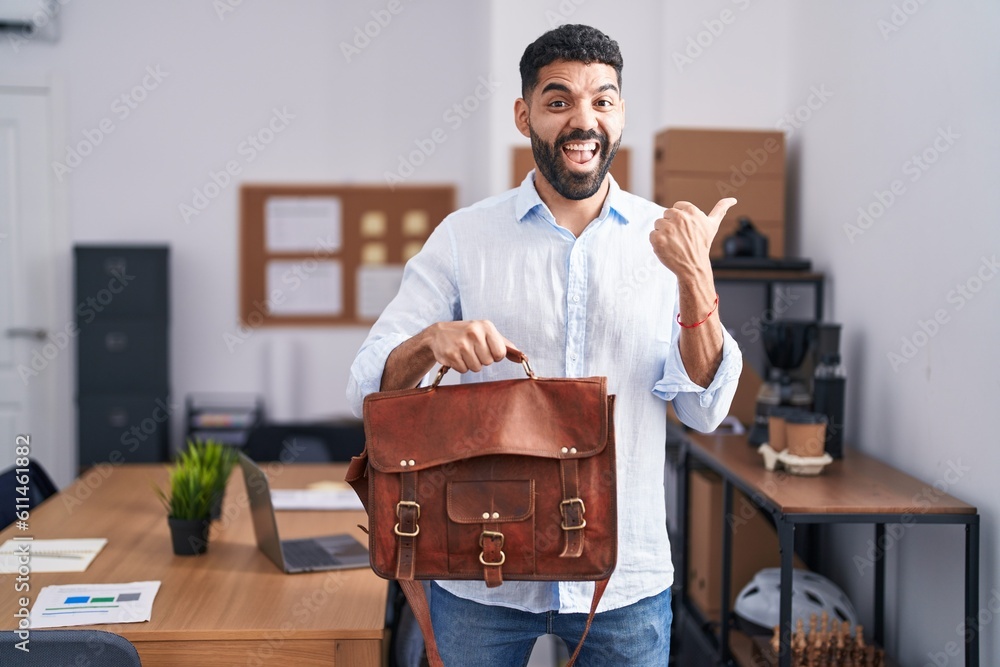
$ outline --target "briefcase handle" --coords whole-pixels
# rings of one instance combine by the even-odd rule
[[[525,371],[528,378],[533,379],[537,378],[529,363],[527,356],[522,352],[513,347],[507,346],[506,359],[516,363],[520,363]],[[447,366],[442,366],[439,370],[434,380],[431,385],[432,389],[436,388],[445,374],[451,369]]]

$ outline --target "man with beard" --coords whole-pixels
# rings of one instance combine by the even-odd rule
[[[520,366],[503,362],[507,344],[526,352],[540,377],[608,376],[608,393],[617,394],[616,421],[619,544],[617,564],[579,658],[579,665],[667,665],[671,622],[670,589],[673,577],[664,506],[664,438],[667,400],[686,424],[701,431],[713,430],[727,413],[743,363],[737,345],[721,325],[708,249],[733,198],[722,200],[707,214],[686,201],[666,209],[620,189],[608,172],[621,139],[624,122],[622,59],[617,43],[591,26],[563,25],[529,44],[520,62],[523,96],[514,103],[515,124],[531,141],[537,167],[520,187],[453,213],[436,228],[421,252],[407,264],[400,291],[373,327],[351,369],[348,396],[359,416],[365,394],[416,386],[438,362],[462,373],[463,383],[523,377]],[[432,583],[431,613],[439,650],[446,665],[524,665],[538,635],[556,633],[573,648],[582,634],[594,586],[591,582],[508,582],[490,589],[481,581],[445,581]]]

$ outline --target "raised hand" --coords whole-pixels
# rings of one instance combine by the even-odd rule
[[[709,251],[723,218],[728,210],[738,202],[735,198],[724,198],[717,203],[710,213],[706,214],[690,202],[680,201],[664,211],[664,217],[655,221],[654,228],[649,237],[654,252],[661,263],[673,272],[681,279],[693,277],[706,270],[710,270]]]

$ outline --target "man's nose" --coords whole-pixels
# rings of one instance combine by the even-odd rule
[[[598,127],[596,111],[590,105],[582,104],[575,107],[570,118],[570,126],[574,129],[578,129],[586,131],[595,129]]]

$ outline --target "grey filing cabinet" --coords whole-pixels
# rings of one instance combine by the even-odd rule
[[[165,246],[78,245],[74,248],[75,288],[74,315],[77,327],[77,382],[79,467],[85,468],[104,462],[159,462],[167,459],[169,448],[169,421],[174,408],[170,401],[169,364],[169,249]]]

